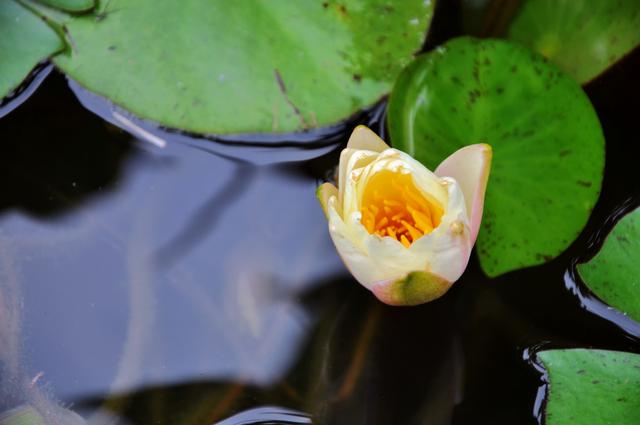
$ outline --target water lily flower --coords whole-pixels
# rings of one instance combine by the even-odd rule
[[[480,225],[492,154],[492,148],[486,144],[477,144],[464,147],[445,159],[433,172],[404,152],[391,148],[371,130],[364,126],[358,126],[353,132],[340,157],[337,189],[332,183],[324,183],[318,189],[317,194],[329,223],[329,232],[337,250],[346,266],[358,282],[373,292],[382,302],[392,305],[416,305],[441,297],[462,274],[466,268]]]

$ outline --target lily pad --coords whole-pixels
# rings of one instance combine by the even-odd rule
[[[110,0],[98,19],[94,16],[76,16],[66,25],[76,48],[68,55],[59,55],[54,62],[69,75],[90,90],[104,96],[142,118],[153,120],[165,126],[201,133],[224,134],[253,133],[287,133],[334,124],[373,104],[386,93],[402,68],[421,46],[432,15],[433,2],[421,0],[371,0],[309,1],[272,0],[267,2],[213,0],[204,1]]]
[[[636,0],[528,0],[522,7],[513,21],[508,31],[508,37],[524,44],[548,58],[581,83],[587,82],[601,73],[630,51],[640,43],[640,3]]]
[[[465,37],[452,40],[434,51],[420,57],[401,74],[391,95],[388,111],[388,123],[393,146],[410,153],[432,170],[450,154],[463,146],[478,143],[487,143],[493,147],[494,155],[486,197],[484,216],[477,244],[481,267],[490,276],[496,276],[509,271],[546,262],[558,255],[576,238],[585,224],[599,195],[604,167],[604,139],[598,118],[590,102],[578,84],[540,56],[515,43],[499,40],[481,40]]]
[[[552,350],[540,352],[537,356],[547,371],[549,383],[545,416],[546,425],[584,425],[601,424],[636,425],[640,423],[640,355],[630,353],[600,350],[578,349]]]
[[[81,12],[90,10],[96,6],[96,0],[36,0],[41,3],[54,8],[70,12]]]
[[[576,265],[580,276],[593,293],[606,303],[631,317],[635,321],[640,322],[640,207],[623,217],[615,226],[606,239],[600,251],[589,262]]]
[[[0,99],[5,97],[16,89],[38,63],[58,51],[64,49],[64,43],[58,36],[55,31],[42,20],[24,7],[13,0],[1,0],[0,5]]]

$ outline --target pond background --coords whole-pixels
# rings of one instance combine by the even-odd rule
[[[63,76],[54,70],[26,102],[0,120],[0,281],[11,310],[21,316],[17,347],[20,372],[28,380],[36,376],[43,393],[89,418],[99,408],[124,418],[120,423],[210,424],[254,407],[277,406],[305,413],[317,424],[533,424],[541,374],[525,359],[527,350],[538,347],[591,347],[640,353],[640,334],[625,333],[613,322],[588,312],[569,288],[567,273],[574,259],[592,253],[591,240],[611,213],[624,202],[639,205],[637,112],[640,108],[640,54],[637,50],[584,88],[601,120],[607,143],[607,162],[602,194],[586,229],[568,251],[548,264],[489,279],[483,275],[474,256],[463,278],[441,299],[415,308],[384,307],[350,277],[336,254],[315,196],[315,187],[331,173],[354,122],[349,123],[335,143],[315,143],[301,150],[294,147],[236,147],[203,140],[169,142],[163,149],[122,131],[83,107]],[[454,6],[439,6],[425,50],[461,34]],[[9,346],[0,346],[2,410],[27,400],[29,390],[9,379]],[[356,119],[382,132],[380,108]],[[302,419],[281,411],[293,424]]]

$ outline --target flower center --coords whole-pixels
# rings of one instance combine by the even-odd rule
[[[386,170],[382,170],[370,178],[364,191],[361,204],[362,223],[369,233],[394,238],[402,243],[405,247],[409,247],[417,239],[430,232],[439,225],[443,214],[443,209],[439,202],[434,198],[421,192],[414,184],[411,175]]]

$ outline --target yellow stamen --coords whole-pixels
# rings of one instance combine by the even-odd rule
[[[402,224],[407,228],[412,240],[414,241],[423,236],[423,235],[424,234],[414,227],[409,223],[403,219]]]
[[[435,228],[431,220],[430,213],[424,213],[413,208],[408,205],[408,209],[411,215],[414,220],[417,227],[425,234],[430,232]]]
[[[431,231],[439,225],[444,211],[440,203],[430,195],[425,194],[416,187],[410,174],[404,174],[387,170],[382,170],[370,178],[364,191],[360,208],[362,215],[362,222],[369,233],[384,237],[391,237],[402,243],[405,247],[409,247],[413,242]]]
[[[401,221],[402,219],[407,217],[407,215],[406,211],[401,211],[403,212],[398,213],[391,217],[392,220],[395,221]]]
[[[367,230],[369,233],[373,233],[375,229],[374,223],[373,220],[368,220],[365,224],[365,226]]]
[[[387,232],[389,236],[395,239],[396,239],[396,235],[395,228],[392,226],[386,228],[386,232]]]
[[[385,230],[389,221],[387,217],[383,217],[378,223],[375,227],[375,231],[377,232],[381,230]]]
[[[412,202],[418,206],[425,202],[423,197],[422,197],[418,194],[409,190],[405,187],[404,189],[403,187],[403,195],[405,195],[408,201]]]

